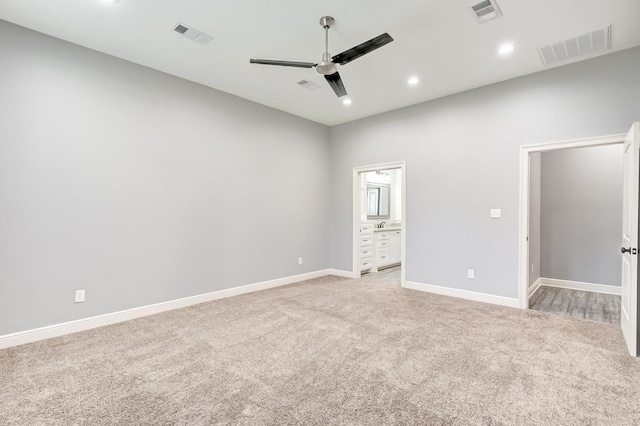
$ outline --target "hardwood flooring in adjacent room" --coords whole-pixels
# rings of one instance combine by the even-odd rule
[[[541,286],[531,297],[529,301],[530,309],[552,313],[558,315],[584,319],[594,321],[615,324],[620,324],[620,296],[600,293],[546,286]]]
[[[383,269],[377,272],[369,272],[362,275],[361,279],[368,281],[375,281],[379,285],[381,284],[390,286],[391,287],[400,287],[401,277],[401,266],[397,265],[389,268]]]

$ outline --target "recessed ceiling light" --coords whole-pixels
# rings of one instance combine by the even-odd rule
[[[408,79],[407,83],[412,86],[417,85],[419,81],[418,77],[414,76],[413,76]]]
[[[501,46],[498,51],[501,55],[505,55],[511,53],[514,49],[514,45],[512,44],[505,44]]]
[[[351,105],[352,101],[351,99],[347,98],[346,98],[341,102],[345,105]]]

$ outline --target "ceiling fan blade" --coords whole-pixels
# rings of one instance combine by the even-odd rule
[[[335,74],[325,75],[325,78],[335,93],[339,97],[346,96],[347,93],[342,81],[338,72],[333,73]]]
[[[360,57],[393,41],[394,39],[387,33],[385,33],[354,47],[332,57],[332,62],[337,64],[344,65]]]
[[[316,64],[309,62],[282,61],[278,60],[253,59],[250,59],[250,63],[269,65],[286,66],[290,67],[309,68],[313,68]]]

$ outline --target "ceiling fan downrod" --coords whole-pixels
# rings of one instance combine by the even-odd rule
[[[316,69],[318,73],[325,75],[330,75],[336,73],[337,69],[334,63],[332,62],[328,47],[328,33],[330,28],[335,21],[333,17],[329,16],[325,16],[320,19],[320,25],[324,28],[325,32],[325,50],[323,54],[322,61],[317,65]]]

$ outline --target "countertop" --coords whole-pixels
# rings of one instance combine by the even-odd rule
[[[401,225],[396,227],[392,227],[378,228],[374,228],[374,232],[393,231],[403,230],[402,229]]]

